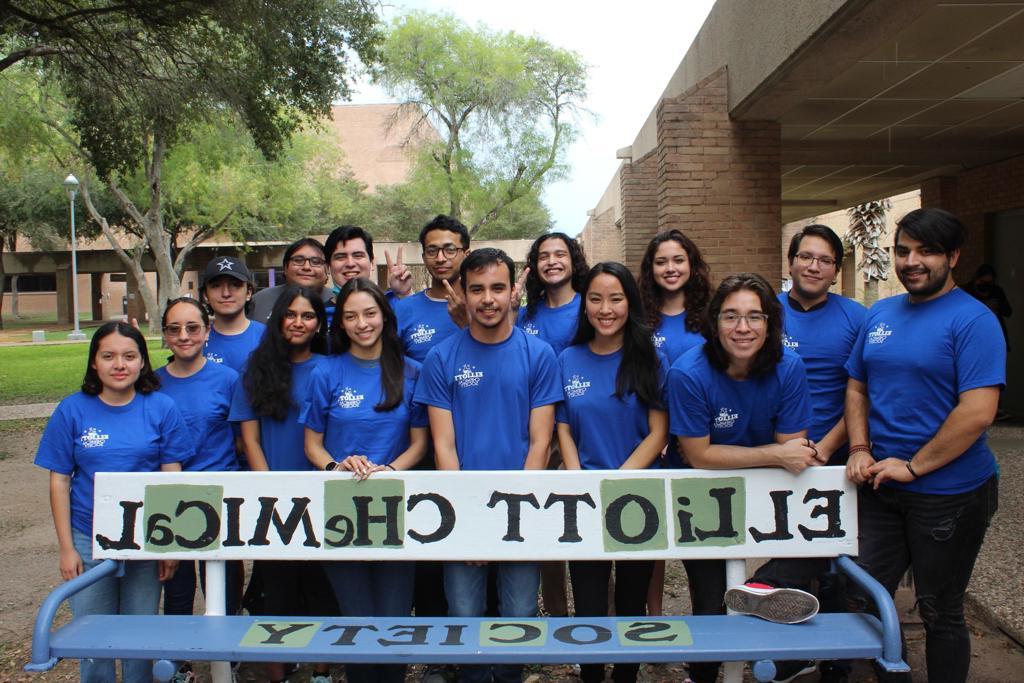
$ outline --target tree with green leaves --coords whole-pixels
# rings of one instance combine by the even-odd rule
[[[42,98],[32,110],[73,149],[79,162],[83,199],[89,213],[129,271],[139,277],[143,252],[150,252],[157,267],[159,292],[150,292],[143,278],[138,280],[153,327],[159,318],[160,302],[178,295],[181,269],[175,267],[177,245],[165,213],[164,174],[170,149],[195,137],[196,129],[226,118],[239,122],[263,157],[273,160],[292,153],[288,142],[295,131],[329,115],[331,102],[348,96],[354,57],[372,63],[379,39],[376,6],[367,0],[279,0],[271,4],[255,0],[226,0],[216,3],[169,2],[167,9],[182,12],[164,20],[147,24],[154,2],[125,3],[135,10],[109,13],[107,3],[86,1],[62,3],[63,9],[41,1],[21,4],[18,17],[3,16],[0,29],[8,40],[24,46],[34,35],[21,27],[90,23],[93,34],[119,42],[110,60],[98,59],[87,45],[69,37],[70,47],[24,56],[20,64],[42,84],[57,83],[65,110],[55,113],[52,98]],[[139,238],[126,249],[117,239],[113,224],[93,200],[92,183],[99,182],[117,202],[124,225],[133,226]],[[25,18],[28,4],[35,6],[31,21]],[[44,11],[63,13],[58,21]]]
[[[375,77],[389,93],[421,113],[423,123],[430,122],[439,133],[440,139],[426,145],[434,170],[442,176],[448,212],[470,226],[474,235],[497,220],[517,201],[540,196],[546,182],[565,177],[564,153],[577,134],[575,125],[586,97],[587,69],[577,54],[553,46],[537,37],[525,37],[513,32],[495,32],[483,27],[471,28],[449,14],[413,13],[395,20],[382,46],[382,65]]]

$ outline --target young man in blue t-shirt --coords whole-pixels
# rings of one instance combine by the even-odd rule
[[[422,363],[433,347],[468,324],[458,289],[461,265],[470,247],[470,232],[460,221],[450,216],[438,215],[423,227],[419,236],[424,264],[431,277],[431,287],[401,300],[395,306],[399,334],[407,355]]]
[[[472,252],[461,264],[460,277],[470,327],[448,337],[427,354],[414,400],[427,406],[438,469],[451,471],[545,469],[554,422],[555,405],[562,397],[556,358],[550,346],[514,327],[508,317],[513,288],[514,263],[502,250],[486,248]],[[443,569],[450,616],[463,617],[483,616],[485,610],[487,567],[478,563],[448,562]],[[501,599],[501,617],[535,617],[539,576],[536,562],[501,562],[497,570]],[[461,672],[461,681],[520,681],[522,665],[470,666],[464,665]]]
[[[847,365],[849,375],[845,411],[850,446],[847,475],[859,488],[860,564],[893,594],[908,566],[913,568],[917,603],[926,632],[926,658],[929,675],[953,682],[967,680],[970,662],[970,637],[963,615],[964,594],[998,498],[997,464],[986,439],[986,430],[993,422],[1005,376],[1006,354],[998,321],[988,308],[955,285],[952,275],[967,233],[960,220],[940,209],[917,209],[899,220],[895,236],[895,271],[908,293],[878,302],[870,310]]]
[[[369,232],[358,226],[345,225],[335,228],[328,236],[324,245],[324,250],[331,282],[331,298],[327,305],[328,325],[333,317],[336,298],[343,286],[349,281],[356,278],[363,278],[376,283],[373,238]],[[399,247],[394,261],[389,253],[385,251],[388,275],[388,288],[385,294],[389,303],[394,306],[398,300],[410,295],[412,286],[412,273],[403,261],[402,248]]]
[[[812,419],[808,435],[815,443],[819,454],[831,465],[845,465],[847,452],[845,423],[843,416],[846,385],[848,376],[845,366],[861,328],[867,311],[860,303],[829,291],[842,265],[843,253],[842,241],[837,234],[825,225],[808,225],[794,235],[787,250],[792,286],[789,292],[778,294],[784,310],[784,329],[783,344],[800,356],[804,363],[810,388]]]
[[[208,262],[202,275],[200,287],[200,300],[208,306],[213,315],[212,323],[204,354],[208,360],[226,366],[239,373],[243,371],[249,355],[258,344],[265,329],[264,323],[248,319],[246,309],[253,296],[254,287],[251,274],[245,263],[235,257],[218,257]]]

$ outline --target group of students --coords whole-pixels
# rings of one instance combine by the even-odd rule
[[[386,255],[389,290],[374,285],[373,239],[364,229],[348,226],[334,230],[324,246],[309,237],[290,245],[284,257],[285,284],[256,294],[246,264],[230,256],[212,260],[203,273],[199,299],[168,301],[161,326],[172,361],[154,373],[142,334],[125,323],[106,323],[93,335],[82,391],[62,400],[46,429],[35,462],[50,471],[50,497],[60,550],[60,573],[68,580],[95,563],[91,558],[92,477],[96,471],[261,471],[328,470],[364,477],[423,466],[440,470],[600,469],[781,467],[796,475],[809,467],[840,464],[860,486],[860,562],[891,591],[912,565],[925,629],[929,681],[966,681],[971,646],[963,615],[963,593],[997,499],[996,468],[983,434],[994,416],[1006,364],[997,321],[988,309],[956,287],[951,276],[966,232],[956,217],[926,208],[906,215],[897,226],[896,272],[909,293],[865,308],[829,291],[842,264],[843,244],[828,227],[812,224],[794,235],[787,254],[793,288],[778,295],[758,273],[729,274],[716,288],[698,246],[678,229],[661,232],[648,244],[637,280],[623,264],[606,261],[589,268],[576,240],[557,232],[536,239],[518,280],[509,255],[492,247],[470,250],[470,233],[457,219],[438,215],[418,236],[432,284],[414,295],[411,274],[400,256]],[[375,616],[482,616],[488,608],[488,577],[493,574],[500,617],[535,617],[540,587],[548,613],[566,613],[564,563],[287,562],[256,562],[249,592],[258,591],[263,614]],[[684,560],[695,615],[739,611],[790,624],[812,618],[832,581],[825,559],[769,560],[745,585],[726,587],[723,560]],[[660,614],[664,566],[650,561],[572,561],[567,564],[577,616]],[[124,577],[103,580],[72,598],[73,613],[156,613],[163,580],[166,613],[190,612],[196,584],[194,563],[132,562]],[[461,681],[520,681],[521,665],[461,666]],[[346,665],[349,681],[403,681],[405,665]],[[114,680],[114,661],[88,660],[80,665],[84,681]],[[241,563],[229,563],[229,613],[239,610]],[[715,681],[718,663],[693,663],[688,672],[694,683]],[[150,680],[148,662],[124,662],[124,681]],[[822,663],[821,680],[846,680],[843,663]],[[636,681],[638,665],[616,664],[614,681]],[[811,662],[780,667],[779,681],[813,670]],[[584,665],[579,674],[587,683],[604,680],[603,665]],[[286,665],[270,664],[269,680],[285,680]],[[327,664],[315,667],[314,682],[329,681]],[[949,533],[935,531],[942,518]]]

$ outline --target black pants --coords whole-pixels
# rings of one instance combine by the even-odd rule
[[[570,561],[569,567],[574,599],[576,616],[609,616],[608,596],[608,587],[613,563],[609,561]],[[615,561],[615,612],[617,616],[646,616],[646,595],[654,565],[653,561]],[[636,681],[639,665],[634,663],[619,663],[614,666],[612,680],[617,682],[630,683]],[[586,664],[581,666],[581,679],[586,683],[598,683],[604,679],[604,664]]]
[[[998,508],[998,479],[995,475],[973,491],[949,495],[921,494],[884,486],[877,491],[868,485],[860,489],[858,506],[860,552],[857,562],[893,595],[908,566],[913,568],[917,606],[926,632],[926,658],[929,683],[962,683],[967,680],[971,655],[970,636],[964,616],[964,595],[991,518]],[[870,602],[850,582],[851,607],[864,610]]]

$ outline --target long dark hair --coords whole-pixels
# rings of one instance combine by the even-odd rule
[[[538,237],[531,246],[527,258],[526,265],[530,268],[525,284],[527,300],[526,307],[526,316],[531,318],[535,315],[538,304],[543,300],[545,293],[545,286],[540,277],[538,270],[538,260],[540,248],[543,243],[552,239],[558,239],[564,242],[569,253],[572,271],[571,278],[571,285],[574,291],[582,292],[588,269],[587,262],[581,246],[576,240],[561,232],[551,232]]]
[[[647,406],[661,408],[663,404],[659,389],[659,358],[652,340],[652,330],[643,321],[639,290],[631,273],[623,264],[616,262],[601,262],[588,271],[583,285],[576,333],[572,345],[587,344],[595,338],[596,333],[586,314],[586,294],[595,277],[602,274],[612,275],[621,283],[628,305],[628,318],[623,331],[623,354],[616,378],[616,397],[621,398],[631,392],[636,394],[639,400]]]
[[[761,309],[768,317],[764,344],[755,357],[749,371],[750,376],[765,374],[772,371],[783,356],[782,333],[782,319],[783,311],[772,287],[763,277],[755,273],[740,273],[728,277],[720,284],[708,306],[703,334],[708,341],[704,345],[704,352],[712,366],[723,372],[727,370],[729,363],[729,358],[719,338],[718,317],[725,299],[730,295],[738,291],[745,290],[753,292],[758,296]]]
[[[660,310],[664,300],[664,293],[661,287],[655,282],[653,272],[653,262],[656,252],[660,245],[670,240],[674,241],[681,245],[686,252],[689,263],[690,275],[683,287],[686,314],[685,327],[690,332],[699,333],[704,325],[705,308],[710,297],[711,280],[709,267],[696,244],[677,228],[659,233],[651,240],[642,259],[640,268],[639,287],[647,324],[654,330],[660,324],[662,316]]]
[[[275,304],[260,342],[251,354],[243,380],[243,385],[251,406],[259,416],[280,420],[284,420],[293,404],[291,397],[292,367],[290,356],[291,348],[281,332],[281,321],[288,308],[296,298],[303,298],[310,302],[319,322],[319,328],[311,341],[311,350],[315,353],[323,353],[326,349],[326,312],[319,294],[313,290],[292,284],[285,287]]]
[[[134,384],[135,392],[146,394],[159,389],[160,381],[153,369],[151,364],[145,339],[141,332],[133,326],[123,322],[107,322],[100,326],[92,337],[89,348],[87,368],[81,386],[82,393],[93,396],[99,395],[103,389],[103,385],[93,365],[99,350],[100,342],[106,337],[115,333],[132,340],[136,343],[142,362],[142,367],[138,378]]]
[[[365,292],[371,296],[380,309],[383,320],[380,364],[383,393],[382,400],[374,406],[374,411],[383,412],[391,410],[400,404],[403,398],[405,363],[403,346],[397,332],[397,322],[396,317],[383,292],[377,285],[366,279],[354,278],[343,285],[337,297],[336,309],[330,328],[330,346],[332,355],[346,353],[351,347],[351,340],[344,330],[343,321],[343,310],[345,301],[354,293]]]

